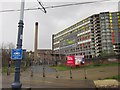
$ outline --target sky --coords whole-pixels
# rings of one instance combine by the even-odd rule
[[[52,34],[55,34],[76,23],[94,14],[97,14],[101,12],[106,12],[110,11],[111,12],[118,11],[118,1],[120,0],[111,0],[107,1],[101,0],[105,2],[99,2],[91,4],[78,5],[74,6],[63,7],[51,9],[46,9],[47,13],[46,14],[41,11],[42,10],[26,11],[24,13],[24,21],[23,40],[23,48],[29,50],[34,50],[34,36],[35,26],[35,22],[38,22],[38,49],[51,49],[52,47]],[[17,40],[18,28],[18,24],[20,16],[20,12],[18,11],[14,11],[16,12],[0,12],[0,44],[3,43],[13,43],[16,47]],[[43,3],[44,7],[49,6],[65,4],[78,2],[97,1],[102,1],[100,0],[38,0],[40,1]],[[19,1],[18,3],[18,0],[1,0],[0,3],[0,11],[3,10],[14,9],[12,10],[20,9],[20,0]],[[25,4],[25,8],[31,8],[40,7],[37,1],[37,0],[26,0]]]

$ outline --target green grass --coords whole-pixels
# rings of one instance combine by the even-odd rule
[[[120,65],[120,63],[114,62],[110,63],[104,64],[93,64],[85,66],[83,67],[88,68],[102,67],[111,66],[116,66]]]
[[[70,67],[64,66],[53,66],[55,67],[51,67],[57,70],[62,71],[70,70]]]
[[[8,69],[8,68],[9,67],[5,66],[3,67],[2,68],[2,73],[7,73]],[[15,66],[11,66],[10,69],[10,73],[14,73],[15,71]],[[21,70],[22,71],[23,71],[27,69],[29,67],[23,67],[22,65]]]
[[[7,73],[8,69],[8,67],[2,67],[2,73]],[[14,68],[12,66],[10,69],[11,74],[12,73],[14,72]]]
[[[88,69],[92,68],[103,67],[112,66],[116,66],[120,65],[120,63],[113,62],[115,63],[111,62],[113,63],[101,64],[94,64],[86,65],[78,67],[74,67],[72,68],[73,70],[76,69],[84,69],[84,68]],[[63,65],[61,66],[57,66],[51,67],[60,71],[64,71],[72,69],[70,67]]]
[[[120,75],[118,75],[114,76],[105,78],[103,79],[113,79],[120,80]]]
[[[114,63],[116,62],[112,63],[104,64],[101,66],[113,66],[120,65],[120,63],[116,63],[118,62]]]

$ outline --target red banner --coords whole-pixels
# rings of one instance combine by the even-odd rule
[[[75,66],[75,61],[74,56],[67,56],[67,65],[70,66]]]

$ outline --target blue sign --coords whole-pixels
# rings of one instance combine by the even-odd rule
[[[11,58],[12,60],[21,59],[22,59],[22,49],[12,49],[12,51],[11,55],[12,53]]]

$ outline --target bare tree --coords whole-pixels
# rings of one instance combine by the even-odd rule
[[[0,48],[0,69],[2,66],[2,50]]]
[[[8,62],[11,56],[11,49],[14,48],[14,44],[12,43],[4,43],[4,41],[0,47],[1,52],[2,50],[2,65],[3,67],[9,64],[8,63]]]

